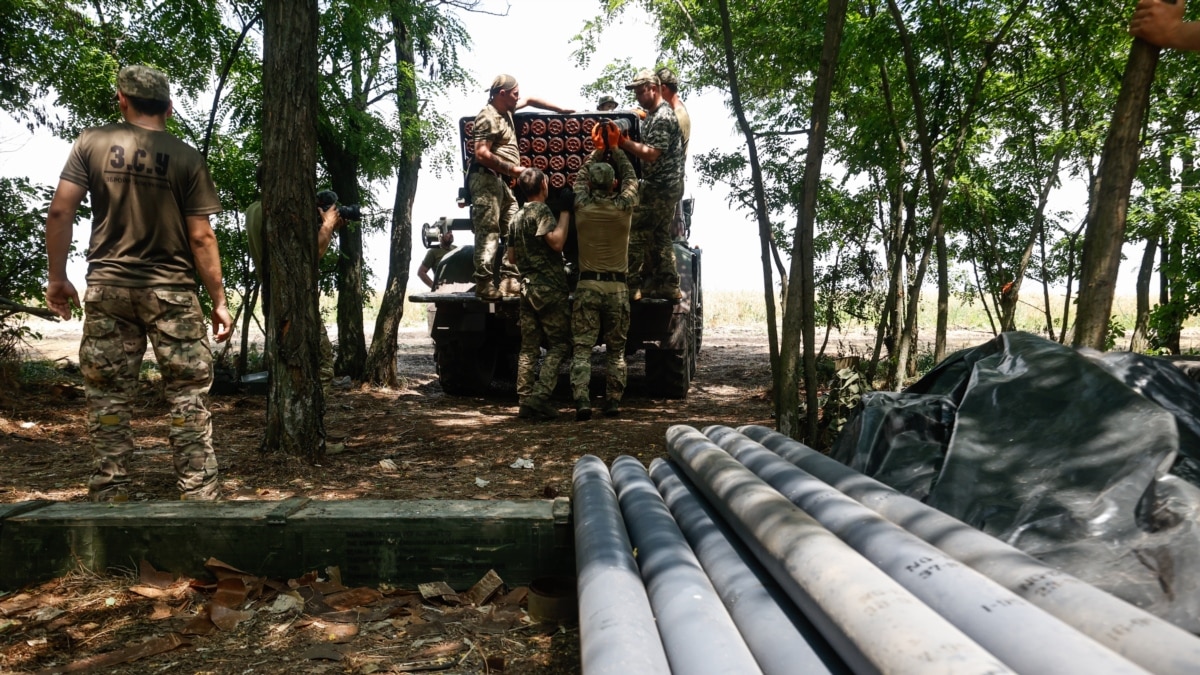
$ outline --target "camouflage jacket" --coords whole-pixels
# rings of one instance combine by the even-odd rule
[[[569,290],[562,253],[552,250],[543,237],[554,229],[557,223],[552,211],[544,202],[528,202],[517,212],[510,227],[509,245],[513,247],[516,265],[527,285],[538,286],[567,294]]]
[[[643,180],[647,187],[665,191],[677,190],[684,180],[684,156],[682,135],[678,120],[670,104],[663,100],[641,123],[641,142],[660,151],[660,155],[656,161],[643,163]]]

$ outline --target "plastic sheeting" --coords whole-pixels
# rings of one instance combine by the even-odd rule
[[[1006,333],[983,345],[955,353],[902,393],[874,392],[863,397],[864,408],[838,439],[832,454],[836,459],[1121,598],[1196,633],[1200,631],[1200,387],[1168,361],[1133,354],[1078,351],[1027,333]]]

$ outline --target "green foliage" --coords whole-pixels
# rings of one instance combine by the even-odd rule
[[[0,297],[29,305],[40,300],[48,274],[48,261],[44,253],[46,212],[54,189],[44,186],[33,185],[25,178],[0,178]]]

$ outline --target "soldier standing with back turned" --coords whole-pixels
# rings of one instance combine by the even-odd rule
[[[527,201],[514,217],[509,238],[508,255],[521,271],[523,279],[520,313],[521,346],[518,356],[517,387],[520,418],[553,419],[559,414],[549,401],[557,380],[559,366],[569,353],[571,338],[571,311],[569,292],[562,251],[566,243],[570,214],[567,210],[562,211],[557,220],[545,201],[549,190],[548,180],[541,170],[527,167],[520,175],[517,184]],[[543,341],[547,347],[540,374],[535,378],[537,363]]]
[[[91,194],[93,211],[80,363],[85,381],[89,430],[97,463],[87,485],[91,501],[126,501],[130,483],[126,464],[135,449],[130,421],[138,391],[139,371],[149,338],[162,374],[164,394],[171,405],[169,437],[179,489],[184,500],[214,500],[220,497],[217,460],[212,447],[211,415],[203,402],[213,379],[212,358],[194,278],[198,275],[213,301],[212,316],[214,338],[220,343],[230,337],[232,325],[223,288],[218,244],[208,218],[222,207],[201,153],[166,131],[166,120],[171,114],[169,83],[164,73],[138,64],[120,69],[117,81],[122,122],[85,130],[74,144],[49,209],[45,232],[50,268],[46,305],[67,320],[71,303],[80,304],[77,290],[65,275],[74,218],[85,194]]]
[[[572,307],[572,326],[574,353],[571,369],[571,380],[576,406],[576,420],[583,421],[591,418],[589,387],[591,375],[590,355],[601,336],[606,348],[606,387],[604,415],[617,417],[627,378],[625,353],[630,317],[629,294],[626,279],[629,237],[633,211],[637,201],[638,184],[633,165],[622,150],[611,149],[612,165],[603,161],[604,149],[596,149],[575,178],[575,210],[580,272]]]

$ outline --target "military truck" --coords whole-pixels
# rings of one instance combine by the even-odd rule
[[[520,342],[518,297],[506,297],[492,301],[479,300],[474,293],[473,264],[474,246],[466,243],[445,256],[434,269],[435,287],[429,292],[409,295],[413,303],[426,303],[438,376],[444,392],[453,395],[481,395],[496,381],[514,381]],[[701,281],[701,250],[687,244],[691,214],[691,200],[685,200],[683,227],[677,228],[675,251],[683,299],[672,300],[645,298],[632,302],[626,354],[644,353],[646,378],[643,387],[649,396],[659,398],[686,398],[694,372],[702,338],[703,304]],[[590,128],[605,118],[623,119],[635,138],[637,125],[632,112],[581,112],[569,115],[536,113],[515,115],[523,164],[536,166],[546,172],[554,194],[571,188],[575,175],[592,150]],[[473,242],[471,219],[443,217],[422,227],[425,247],[436,246],[442,231],[453,230],[457,242]],[[576,277],[577,249],[573,222],[564,252],[572,285]],[[474,118],[462,118],[459,125],[464,171],[472,153],[469,128]],[[466,203],[465,190],[460,196],[460,207]]]

